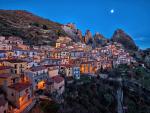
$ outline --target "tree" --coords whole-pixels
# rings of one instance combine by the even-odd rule
[[[48,27],[45,25],[43,25],[43,29],[46,30],[48,30]]]
[[[41,26],[39,24],[39,23],[36,22],[29,24],[37,27]]]

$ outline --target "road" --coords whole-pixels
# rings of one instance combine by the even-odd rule
[[[120,86],[117,90],[117,97],[116,95],[117,99],[117,109],[118,113],[124,113],[123,110],[123,91],[121,87]]]
[[[123,80],[119,78],[108,78],[104,80],[106,80],[115,82],[120,83],[122,83],[118,86],[123,87],[121,86],[125,87],[130,94],[137,96],[137,95],[143,99],[146,104],[150,105],[150,90],[149,90],[145,88],[140,84],[134,81],[130,80],[125,80],[121,81]],[[123,89],[118,88],[117,90],[117,94],[116,98],[117,100],[118,106],[117,110],[118,108],[118,113],[124,113],[123,108],[123,91],[120,91]],[[140,93],[139,91],[140,89]]]
[[[117,91],[116,100],[117,98],[117,112],[120,113],[124,113],[123,106],[123,92],[122,87],[123,83],[122,85],[122,79],[120,78],[108,78],[104,80],[113,81],[119,83],[119,85]]]

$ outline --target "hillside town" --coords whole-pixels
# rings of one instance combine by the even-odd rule
[[[65,91],[66,85],[72,83],[73,81],[80,80],[82,76],[88,76],[94,77],[98,76],[97,72],[100,70],[108,71],[117,66],[121,64],[126,64],[128,65],[136,63],[135,59],[129,55],[129,54],[120,43],[114,42],[107,43],[107,45],[102,47],[93,48],[90,46],[80,42],[77,43],[73,42],[71,38],[67,37],[59,37],[56,42],[55,47],[50,46],[46,45],[38,46],[31,45],[33,46],[26,45],[20,37],[11,36],[5,37],[7,36],[0,36],[0,94],[1,99],[0,104],[0,113],[25,113],[31,110],[34,105],[39,101],[40,95],[39,93],[41,90],[46,92],[50,95],[52,95],[48,97],[60,103],[64,100],[60,97]]]

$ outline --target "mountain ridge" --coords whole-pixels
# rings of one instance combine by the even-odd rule
[[[111,39],[111,40],[122,44],[123,46],[124,44],[124,46],[127,50],[131,50],[136,51],[138,50],[138,48],[135,43],[133,39],[130,37],[132,36],[130,36],[121,29],[117,29],[114,33]]]
[[[84,43],[93,47],[100,47],[107,44],[107,42],[112,41],[118,42],[122,44],[126,49],[136,51],[137,49],[137,47],[132,38],[122,30],[120,29],[116,30],[113,35],[112,38],[108,39],[103,36],[102,34],[98,33],[97,33],[93,35],[92,34],[88,29],[85,33],[85,35],[82,34],[81,30],[77,29],[75,25],[71,23],[69,23],[65,25],[37,16],[25,10],[0,10],[0,35],[9,36],[18,36],[22,38],[25,42],[26,43],[32,45],[45,45],[45,44],[54,46],[55,43],[59,36],[68,36],[75,42],[80,42]]]
[[[30,43],[36,45],[41,44],[45,44],[44,42],[48,41],[53,42],[60,36],[67,36],[67,35],[63,30],[61,27],[63,25],[43,18],[35,15],[26,11],[20,10],[0,10],[0,25],[1,29],[0,31],[0,35],[9,36],[14,35],[18,36],[22,38],[26,41],[30,40]],[[42,40],[39,39],[43,38],[42,39]],[[46,41],[43,41],[44,40]]]

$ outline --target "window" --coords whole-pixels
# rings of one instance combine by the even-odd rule
[[[20,73],[23,73],[23,70],[21,68]]]
[[[23,68],[23,65],[21,63],[20,68]]]
[[[13,65],[16,67],[14,68],[17,68],[17,64]]]
[[[15,74],[17,74],[17,70],[15,70]]]
[[[15,83],[15,79],[13,79],[13,83]]]
[[[13,73],[13,69],[9,70],[12,72],[10,73]]]
[[[13,92],[11,95],[12,96],[14,96]]]
[[[37,80],[35,78],[35,83],[37,83]]]

